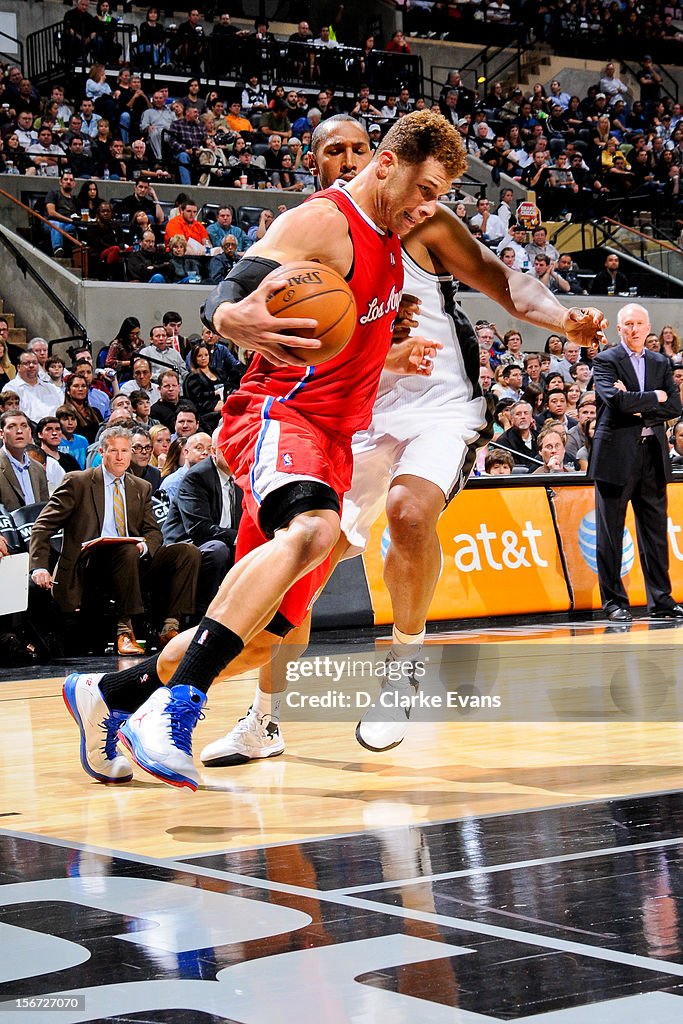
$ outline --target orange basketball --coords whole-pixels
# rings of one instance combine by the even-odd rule
[[[332,358],[341,352],[350,339],[356,327],[357,317],[355,299],[347,283],[339,273],[323,264],[307,261],[286,264],[269,274],[265,280],[287,279],[287,286],[270,296],[267,303],[270,313],[277,317],[303,317],[316,319],[318,326],[316,330],[284,331],[302,337],[318,338],[321,343],[320,349],[306,349],[293,347],[289,350],[310,365],[316,365]]]

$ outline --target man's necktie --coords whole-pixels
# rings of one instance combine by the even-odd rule
[[[114,483],[113,501],[115,522],[118,536],[127,536],[122,480],[116,479]]]

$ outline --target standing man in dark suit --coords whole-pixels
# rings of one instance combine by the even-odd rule
[[[36,462],[28,458],[25,450],[32,441],[31,428],[24,412],[4,412],[0,418],[0,431],[3,443],[0,449],[0,504],[10,513],[35,502],[46,502],[49,496],[45,470]]]
[[[162,536],[152,510],[150,484],[127,472],[131,461],[131,434],[124,427],[110,427],[99,438],[103,464],[93,469],[66,474],[34,525],[30,546],[32,578],[37,587],[51,590],[59,609],[70,614],[87,605],[87,594],[107,580],[113,592],[117,618],[117,650],[120,655],[144,655],[133,634],[132,617],[144,613],[143,583],[154,595],[150,609],[163,621],[160,636],[162,644],[178,634],[181,616],[193,614],[200,557],[195,549],[185,544],[162,547]],[[61,555],[53,572],[48,571],[51,538],[63,527],[64,533]],[[96,538],[136,537],[137,542],[108,543],[83,553],[82,545]]]
[[[215,440],[211,457],[203,460],[189,469],[172,501],[168,515],[163,525],[163,535],[165,544],[190,542],[201,551],[201,567],[197,592],[197,611],[203,614],[217,592],[222,580],[233,564],[236,536],[242,509],[242,491],[235,483],[221,452],[215,449]]]
[[[668,359],[661,354],[645,349],[645,340],[651,329],[648,311],[639,304],[628,304],[619,311],[617,325],[621,343],[598,354],[594,361],[594,378],[597,397],[597,420],[589,467],[595,486],[598,576],[603,607],[610,621],[628,622],[633,618],[621,576],[624,521],[628,502],[633,506],[642,571],[644,575],[650,614],[658,618],[683,618],[683,608],[672,600],[669,567],[666,484],[672,476],[664,423],[667,419],[681,417],[681,402]]]

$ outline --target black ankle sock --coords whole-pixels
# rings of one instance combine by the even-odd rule
[[[122,711],[134,711],[151,696],[154,691],[163,685],[157,673],[157,656],[153,656],[126,669],[113,673],[106,673],[100,681],[99,686],[106,703],[110,708]]]
[[[217,621],[204,617],[199,624],[194,637],[168,685],[188,685],[206,693],[214,680],[225,667],[240,654],[244,647],[244,643],[238,635]]]

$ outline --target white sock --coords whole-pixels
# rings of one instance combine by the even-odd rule
[[[424,643],[426,632],[425,627],[418,634],[407,634],[402,632],[394,625],[392,629],[392,641],[391,650],[397,660],[404,659],[414,659],[419,654],[420,650]]]
[[[267,714],[274,722],[279,722],[280,718],[280,708],[284,692],[279,692],[273,693],[262,691],[257,685],[255,696],[252,705],[254,711],[260,718]]]

